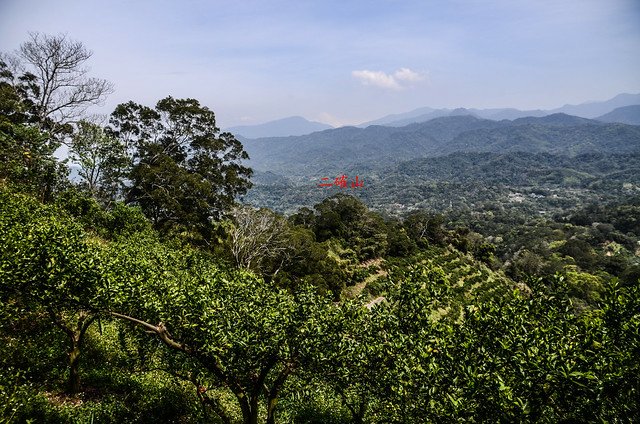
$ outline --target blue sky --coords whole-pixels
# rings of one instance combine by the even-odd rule
[[[95,53],[90,62],[93,75],[111,80],[117,87],[101,111],[108,114],[116,104],[130,100],[151,105],[164,96],[195,97],[215,111],[221,127],[258,123],[293,115],[337,125],[354,124],[421,107],[485,107],[555,108],[564,104],[607,99],[621,92],[640,93],[640,0],[520,1],[516,0],[470,1],[328,0],[318,1],[186,0],[92,1],[0,0],[0,51],[12,51],[28,37],[28,32],[67,33],[70,38],[80,40]]]

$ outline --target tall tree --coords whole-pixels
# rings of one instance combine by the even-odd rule
[[[360,259],[369,259],[383,255],[387,252],[388,244],[385,223],[380,215],[368,210],[367,206],[355,197],[340,193],[325,199],[315,206],[317,216],[314,221],[314,230],[319,241],[324,241],[334,237],[347,242],[354,250]]]
[[[19,77],[21,91],[29,102],[33,119],[40,127],[54,133],[60,132],[66,125],[79,119],[90,106],[100,104],[113,90],[112,84],[106,80],[89,77],[86,62],[93,54],[81,42],[69,39],[66,35],[48,35],[37,33],[30,33],[30,39],[20,46],[18,56],[22,63],[23,71]]]
[[[23,95],[22,80],[15,73],[15,69],[18,64],[17,59],[1,55],[0,60],[0,183],[13,186],[19,190],[35,194],[42,200],[49,200],[53,192],[65,185],[66,167],[54,157],[54,153],[60,144],[47,133],[31,124],[29,103]]]
[[[56,328],[64,332],[68,346],[68,371],[67,389],[71,394],[80,391],[80,362],[86,331],[99,315],[95,312],[103,279],[100,264],[99,249],[91,243],[78,225],[51,206],[44,206],[28,196],[0,192],[0,290],[0,303],[8,305],[20,305],[15,313],[33,320],[43,327]]]
[[[133,157],[133,163],[129,178],[131,184],[127,194],[128,202],[138,204],[158,229],[182,228],[200,235],[206,241],[211,231],[211,221],[219,219],[233,204],[236,195],[244,194],[251,185],[249,181],[252,171],[240,162],[249,158],[240,142],[231,133],[221,133],[216,125],[214,113],[194,99],[176,99],[168,97],[159,101],[154,109],[131,102],[117,106],[110,119],[112,133],[128,146]]]
[[[89,77],[86,63],[92,54],[82,43],[70,39],[65,35],[54,36],[31,32],[29,40],[23,43],[15,54],[0,54],[0,152],[6,165],[0,173],[10,181],[31,192],[37,193],[41,199],[48,200],[58,187],[65,184],[66,167],[57,160],[53,154],[72,131],[73,125],[84,113],[88,107],[101,103],[113,90],[112,84],[106,80]]]
[[[72,159],[80,166],[79,175],[83,180],[82,184],[91,194],[95,198],[101,200],[114,200],[120,190],[129,161],[124,144],[118,139],[107,134],[99,125],[86,121],[80,121],[74,134],[71,139],[70,154]]]

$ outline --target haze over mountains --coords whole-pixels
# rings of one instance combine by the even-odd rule
[[[361,127],[372,125],[403,126],[411,123],[424,122],[436,118],[444,116],[471,115],[481,118],[496,120],[506,119],[511,120],[524,117],[540,117],[560,113],[586,118],[595,119],[620,107],[640,104],[640,94],[628,94],[624,93],[606,101],[584,103],[579,105],[567,105],[549,110],[519,110],[514,108],[470,109],[463,108],[447,109],[420,108],[406,113],[391,115],[359,125]]]
[[[374,125],[379,125],[395,127],[400,127],[415,123],[425,122],[439,117],[471,115],[475,117],[497,121],[506,119],[511,120],[527,117],[541,117],[558,113],[599,120],[606,122],[618,122],[636,125],[640,124],[640,114],[637,109],[640,104],[640,94],[628,94],[624,93],[616,96],[609,100],[596,102],[589,102],[577,105],[567,105],[551,110],[520,110],[513,108],[476,109],[459,108],[455,109],[423,107],[404,113],[388,115],[384,117],[358,125],[359,129]],[[333,128],[326,124],[309,121],[301,117],[297,116],[269,122],[263,124],[231,127],[226,130],[244,138],[254,138],[298,136]],[[617,112],[617,108],[628,108]],[[629,106],[638,106],[634,108]]]
[[[640,127],[617,123],[609,123],[563,114],[554,114],[541,117],[530,117],[498,121],[483,119],[468,115],[442,117],[402,127],[393,127],[372,125],[365,128],[346,127],[318,132],[302,136],[268,138],[244,141],[245,148],[251,157],[250,166],[260,171],[269,171],[283,175],[303,175],[321,172],[343,172],[353,169],[371,169],[412,159],[442,156],[457,152],[489,152],[504,153],[511,152],[546,153],[570,156],[593,153],[607,153],[624,154],[640,152]]]
[[[309,134],[316,131],[320,131],[333,128],[332,126],[317,122],[309,121],[299,116],[294,116],[256,125],[230,127],[226,130],[234,134],[247,138],[273,137],[284,136],[293,136]]]
[[[530,193],[522,205],[530,213],[558,213],[558,205],[569,205],[589,199],[640,193],[640,126],[636,124],[640,107],[636,105],[616,107],[622,103],[635,101],[638,96],[623,95],[597,105],[565,106],[586,116],[612,108],[594,119],[557,112],[539,111],[541,116],[517,116],[530,113],[515,110],[485,111],[460,109],[447,111],[424,108],[402,116],[396,115],[380,121],[387,124],[330,129],[299,136],[275,137],[241,140],[251,159],[248,163],[254,170],[254,186],[244,200],[255,206],[272,208],[284,213],[292,213],[302,206],[310,207],[340,189],[317,189],[321,177],[334,178],[343,174],[353,179],[357,174],[366,181],[363,189],[348,191],[379,210],[394,214],[424,208],[437,212],[443,208],[474,209],[482,202],[491,201],[509,206],[524,193]],[[488,119],[479,115],[494,116],[516,116],[512,119]],[[426,121],[406,124],[427,117]]]
[[[640,105],[633,105],[629,106],[626,106],[615,109],[612,111],[597,118],[599,120],[605,122],[615,122],[624,123],[632,125],[640,125]]]

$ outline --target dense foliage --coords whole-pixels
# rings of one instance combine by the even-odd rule
[[[249,188],[252,171],[240,163],[248,157],[238,139],[217,129],[213,113],[194,99],[163,98],[154,109],[130,102],[117,107],[107,128],[84,120],[69,122],[48,103],[36,108],[37,79],[26,74],[17,77],[3,61],[0,88],[0,422],[277,423],[538,422],[631,422],[640,415],[640,264],[636,156],[586,155],[574,159],[546,154],[462,154],[406,162],[384,178],[400,179],[390,196],[417,198],[423,208],[397,203],[395,213],[380,214],[381,193],[374,190],[353,196],[328,190],[317,200],[287,217],[268,209],[238,204],[236,198]],[[428,127],[435,139],[467,140],[471,130],[499,143],[513,126],[521,138],[534,131],[542,139],[563,138],[566,148],[585,146],[567,134],[572,127],[581,138],[591,123],[556,117],[499,124],[473,119],[441,120],[403,131],[416,134]],[[84,47],[60,37],[35,36],[24,48],[34,64],[47,46],[87,59]],[[61,141],[68,143],[79,170],[75,184],[65,180],[65,166],[52,155]],[[613,127],[601,124],[591,133],[596,141],[608,137]],[[64,77],[92,87],[99,83],[72,71]],[[630,135],[637,129],[620,126],[621,135]],[[35,84],[30,96],[20,84]],[[275,173],[269,175],[273,183],[283,183]],[[82,104],[67,113],[81,114]]]
[[[117,106],[110,119],[110,130],[132,153],[131,168],[128,175],[130,182],[125,197],[127,201],[138,204],[158,229],[181,227],[198,233],[207,240],[211,236],[208,230],[212,219],[218,220],[232,204],[236,195],[245,193],[250,184],[251,170],[241,165],[240,160],[249,158],[241,143],[230,133],[221,133],[216,126],[214,113],[194,99],[176,99],[168,97],[159,101],[154,109],[131,102]]]
[[[155,386],[163,385],[186,406],[171,413],[189,414],[192,419],[253,422],[321,419],[360,422],[438,421],[445,419],[482,421],[498,415],[509,421],[543,421],[630,418],[639,411],[635,394],[639,388],[637,357],[640,347],[638,281],[623,286],[612,279],[599,289],[596,300],[574,293],[569,278],[527,279],[517,284],[487,268],[482,278],[465,273],[483,269],[481,263],[464,255],[453,246],[462,235],[442,230],[422,233],[422,255],[394,259],[389,256],[385,274],[375,274],[378,288],[366,295],[346,291],[338,304],[304,284],[315,280],[311,277],[285,289],[215,259],[205,252],[159,240],[149,227],[136,224],[136,213],[129,213],[132,230],[99,235],[98,226],[108,225],[119,212],[87,212],[73,219],[79,208],[40,205],[37,200],[4,191],[0,233],[4,245],[0,261],[5,372],[2,382],[6,404],[18,409],[13,418],[39,416],[62,421],[69,401],[82,398],[92,406],[86,409],[75,408],[76,414],[96,414],[110,402],[118,411],[137,406],[116,391],[109,402],[105,396],[119,384],[135,384],[132,378],[121,380],[132,371],[145,381],[151,397]],[[94,393],[90,398],[56,394],[62,378],[67,379],[66,390]],[[98,363],[100,357],[112,357],[116,368],[107,370]],[[152,383],[144,377],[159,372],[166,376]],[[33,349],[50,351],[49,356],[31,355]],[[589,309],[580,308],[576,300],[591,302]],[[33,388],[34,384],[48,388],[44,394]],[[345,206],[356,199],[335,199]],[[331,412],[319,400],[338,407]],[[56,373],[35,371],[54,368]],[[348,238],[336,242],[349,246]],[[420,218],[409,220],[417,227]]]

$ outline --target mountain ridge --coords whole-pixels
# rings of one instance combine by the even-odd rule
[[[297,136],[305,135],[315,132],[333,128],[332,126],[322,123],[308,120],[300,116],[292,116],[255,125],[233,126],[225,130],[239,136],[250,139],[270,137]]]
[[[539,117],[560,114],[564,114],[587,119],[593,119],[605,122],[617,122],[634,125],[640,125],[640,118],[635,115],[623,116],[624,111],[618,112],[618,119],[613,115],[605,116],[620,108],[640,105],[640,94],[621,93],[607,100],[587,102],[575,105],[569,104],[553,109],[544,110],[540,109],[524,110],[513,108],[493,108],[483,109],[459,107],[454,109],[446,108],[421,107],[407,112],[387,115],[377,119],[348,127],[363,128],[374,126],[402,127],[415,123],[422,123],[438,118],[450,116],[469,115],[479,118],[497,121],[507,120],[512,121],[522,118]],[[245,125],[229,127],[225,129],[242,139],[252,139],[308,135],[316,132],[334,129],[331,125],[306,119],[300,116],[292,116],[254,125]]]
[[[495,121],[468,115],[446,116],[402,127],[370,126],[365,128],[343,127],[295,137],[281,137],[245,140],[244,145],[251,158],[249,166],[262,171],[270,171],[284,175],[302,175],[320,172],[343,172],[347,170],[377,167],[384,162],[388,164],[417,158],[442,156],[455,152],[512,152],[549,153],[570,156],[595,152],[618,153],[632,153],[640,151],[640,127],[616,123],[608,123],[562,114],[555,114],[544,117],[530,117],[523,119]]]
[[[617,108],[612,111],[598,117],[596,119],[603,122],[615,122],[627,124],[632,125],[640,125],[640,104],[636,105],[631,105]]]
[[[557,108],[545,110],[540,109],[524,110],[513,108],[491,108],[487,109],[461,108],[456,109],[423,107],[403,113],[388,115],[381,118],[358,125],[363,128],[370,125],[403,126],[412,123],[424,122],[439,117],[446,116],[461,110],[481,118],[500,121],[506,119],[510,120],[527,117],[539,117],[559,113],[590,119],[595,119],[620,107],[640,104],[640,94],[621,93],[607,100],[587,102],[575,105],[569,104]]]

